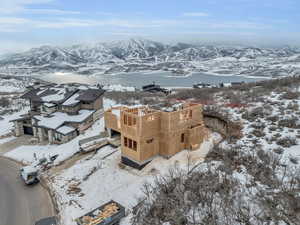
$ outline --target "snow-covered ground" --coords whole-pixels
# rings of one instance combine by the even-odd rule
[[[112,199],[116,200],[126,207],[129,211],[137,203],[137,199],[141,194],[141,188],[146,181],[151,182],[155,175],[166,173],[171,167],[176,165],[185,168],[189,165],[191,167],[202,161],[207,153],[212,147],[214,142],[219,140],[220,136],[213,134],[210,139],[204,142],[199,150],[192,152],[184,151],[176,155],[172,158],[168,160],[161,157],[155,159],[141,171],[126,168],[122,170],[119,166],[121,158],[121,153],[119,149],[115,149],[111,147],[105,147],[92,157],[88,156],[77,162],[69,168],[61,171],[56,174],[51,174],[50,176],[53,182],[53,188],[56,192],[60,207],[64,225],[75,225],[73,220],[91,210]],[[55,155],[59,155],[53,164],[56,165],[70,158],[79,151],[78,140],[97,135],[104,130],[104,120],[103,118],[98,121],[82,135],[65,144],[59,145],[31,145],[19,147],[5,154],[5,156],[27,164],[33,164],[42,158],[49,158]],[[13,118],[25,112],[23,111],[6,117],[2,122],[4,126],[11,125],[4,131],[9,131],[13,126],[7,122]],[[68,189],[71,184],[79,184],[78,186],[82,191],[77,194],[68,194]],[[108,99],[104,99],[104,110],[117,105],[115,101]],[[125,225],[129,224],[129,216],[121,222]]]
[[[60,145],[31,145],[21,146],[5,154],[5,156],[24,163],[30,164],[39,159],[45,157],[47,158],[58,154],[59,155],[55,162],[57,164],[71,157],[79,151],[78,141],[82,139],[98,135],[104,130],[104,118],[103,118],[95,122],[92,127],[87,130],[84,134],[80,135],[71,141],[67,143]],[[11,120],[19,117],[19,116],[28,112],[29,108],[28,107],[19,112],[8,115],[3,116],[3,120],[0,120],[0,136],[8,133],[12,131],[13,127],[13,123],[8,122]],[[115,105],[115,101],[108,99],[104,99],[104,109],[107,109],[114,105]],[[5,139],[1,140],[0,144],[7,142],[11,139]]]
[[[0,136],[4,135],[10,132],[13,128],[13,123],[10,123],[9,121],[19,117],[21,115],[27,113],[29,108],[26,108],[20,111],[9,115],[5,115],[1,116],[3,119],[4,120],[0,120]]]
[[[201,163],[208,152],[221,137],[214,132],[202,145],[199,150],[191,152],[187,151],[183,151],[177,154],[168,160],[161,157],[156,158],[142,170],[138,171],[127,167],[125,168],[119,165],[121,158],[121,151],[108,146],[101,149],[94,155],[88,155],[67,168],[48,175],[52,182],[52,187],[56,193],[64,225],[75,225],[74,219],[79,217],[110,200],[114,200],[125,206],[127,210],[127,217],[121,221],[121,225],[130,225],[130,209],[137,204],[137,199],[143,195],[141,189],[146,182],[152,182],[156,175],[165,175],[172,167],[176,166],[186,170],[199,164],[199,168],[209,166],[210,162],[205,165]],[[299,167],[300,159],[300,124],[294,123],[291,128],[278,124],[281,120],[300,116],[300,99],[283,99],[283,93],[272,92],[267,96],[262,96],[264,101],[251,103],[246,109],[226,109],[234,119],[239,120],[243,123],[243,137],[235,143],[222,142],[222,147],[229,148],[238,145],[241,151],[250,153],[259,146],[263,151],[268,152],[272,151],[281,156],[282,163],[289,164],[293,161],[296,167]],[[103,118],[98,121],[82,135],[67,143],[62,145],[47,145],[43,146],[35,145],[19,147],[5,154],[5,156],[28,164],[32,164],[38,159],[59,154],[54,164],[58,164],[70,158],[79,151],[78,142],[81,139],[93,136],[98,135],[104,130],[104,120]],[[2,116],[4,120],[0,120],[0,136],[9,132],[12,128],[13,124],[9,123],[10,120],[26,112],[28,108],[14,114]],[[233,176],[241,182],[241,184],[246,184],[249,175],[245,169],[240,172],[234,171]],[[287,147],[279,143],[281,138],[290,138],[296,141],[294,144]],[[115,102],[109,99],[104,99],[104,110],[116,106]],[[258,108],[262,108],[262,116],[260,111],[253,114],[253,118],[245,117],[247,111],[249,115]],[[0,148],[2,143],[13,140],[13,138],[0,139]],[[78,192],[72,192],[71,186],[76,186]],[[221,98],[220,101],[223,105],[226,100]],[[277,149],[283,149],[280,154]]]
[[[25,90],[25,85],[23,81],[18,80],[11,78],[13,79],[1,79],[0,77],[0,92],[10,93],[17,92],[24,92]]]
[[[22,162],[26,164],[31,164],[38,160],[42,158],[49,158],[55,155],[59,155],[57,159],[55,160],[55,164],[58,164],[70,158],[79,151],[78,141],[82,139],[94,136],[99,135],[102,130],[103,132],[104,126],[104,120],[103,118],[98,121],[90,128],[83,134],[79,136],[67,143],[60,145],[44,145],[46,146],[38,145],[34,145],[22,146],[15,149],[5,154],[6,157]]]
[[[220,135],[214,134],[209,139],[204,142],[199,150],[193,152],[183,151],[179,153],[170,159],[166,159],[162,157],[157,157],[142,170],[140,171],[126,167],[120,169],[119,164],[121,160],[121,151],[108,146],[103,148],[93,157],[88,156],[80,161],[70,168],[62,171],[58,174],[52,175],[53,186],[58,196],[60,207],[64,225],[75,225],[74,219],[75,219],[111,200],[115,200],[123,205],[129,214],[131,208],[137,204],[137,200],[141,195],[141,188],[145,182],[150,182],[154,179],[156,175],[162,175],[166,173],[175,166],[179,166],[186,169],[188,165],[192,167],[203,161],[206,154],[213,146],[215,141],[220,140]],[[78,194],[69,193],[69,189],[70,185],[75,185],[81,190]],[[122,221],[122,225],[129,225],[128,218]]]

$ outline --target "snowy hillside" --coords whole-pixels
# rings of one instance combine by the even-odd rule
[[[92,45],[76,45],[68,47],[43,46],[39,48],[35,48],[23,53],[14,54],[0,58],[0,72],[20,75],[27,74],[55,72],[63,71],[70,72],[70,71],[89,75],[96,73],[108,73],[149,71],[168,70],[172,71],[203,72],[222,74],[227,74],[261,76],[284,76],[298,74],[300,66],[300,49],[287,47],[281,48],[236,47],[212,46],[206,46],[181,43],[170,45],[143,39],[130,39],[130,40],[99,43]]]

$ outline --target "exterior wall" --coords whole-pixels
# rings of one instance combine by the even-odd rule
[[[31,119],[23,119],[25,120],[14,121],[14,132],[16,137],[19,137],[24,135],[24,127],[32,127]]]
[[[43,114],[50,114],[57,111],[57,107],[56,106],[52,107],[47,107],[43,105],[41,105],[40,108],[40,112]]]
[[[183,150],[186,149],[194,150],[199,148],[205,136],[206,132],[203,121],[202,109],[201,105],[195,104],[188,105],[184,105],[182,109],[172,112],[168,112],[150,111],[144,115],[139,115],[138,110],[136,109],[120,108],[121,110],[120,118],[113,114],[111,110],[105,112],[105,127],[111,129],[121,132],[122,142],[121,148],[122,152],[122,156],[134,161],[141,165],[158,155],[161,155],[165,157],[170,157]],[[124,145],[124,138],[126,137],[137,142],[137,149],[135,150],[129,148]],[[128,122],[130,117],[130,123]]]
[[[201,143],[204,141],[204,137],[207,136],[207,133],[205,128],[204,125],[200,125],[192,128],[188,130],[188,144],[187,148],[191,150],[195,150],[199,148]]]
[[[99,98],[92,102],[81,102],[81,109],[82,109],[94,110],[103,109],[103,96],[100,96]]]
[[[122,155],[138,163],[141,161],[140,149],[140,145],[138,141],[139,140],[136,140],[131,137],[126,136],[122,134],[121,137],[121,147]],[[137,151],[134,150],[129,148],[124,145],[124,140],[125,136],[127,138],[133,139],[131,140],[137,141]]]
[[[92,108],[96,110],[103,109],[103,96],[101,96],[94,102],[94,107]]]
[[[197,104],[190,106],[178,111],[172,112],[161,112],[161,133],[160,154],[166,157],[170,157],[181,151],[185,149],[190,149],[191,146],[194,146],[194,148],[202,142],[201,134],[200,129],[194,129],[193,136],[189,138],[190,132],[190,128],[199,125],[203,126],[203,120],[202,109],[201,105]],[[198,143],[194,141],[197,140],[196,134],[199,130],[198,138],[199,136]],[[192,141],[192,143],[189,142]]]
[[[78,129],[79,133],[81,134],[87,129],[92,126],[94,122],[92,114],[87,120],[82,123],[79,124]]]
[[[104,113],[102,108],[100,109],[98,109],[93,115],[93,120],[94,122],[99,119],[102,118],[102,117]]]
[[[154,158],[155,156],[159,155],[160,143],[160,136],[158,135],[150,137],[140,139],[139,142],[140,160],[142,162],[146,162],[150,159]]]
[[[39,142],[44,142],[42,141],[48,140],[49,136],[48,134],[48,130],[44,128],[39,127],[38,130],[38,134]]]
[[[105,127],[116,131],[121,132],[121,122],[119,118],[117,118],[117,116],[113,114],[112,114],[111,110],[107,110],[109,111],[104,112],[105,126]]]
[[[53,130],[48,130],[48,140],[50,144],[53,144],[54,142],[54,134]]]
[[[39,102],[30,101],[30,105],[31,109],[29,109],[33,112],[37,112],[40,113],[40,109],[41,103]]]
[[[54,132],[53,135],[53,143],[57,144],[61,144],[66,143],[70,141],[76,137],[77,137],[77,134],[75,130],[74,132],[72,132],[66,135],[61,134],[57,132]]]
[[[61,106],[61,111],[72,115],[78,114],[78,112],[81,108],[81,106],[82,105],[78,104],[74,106]]]
[[[33,127],[33,133],[34,137],[38,137],[38,128],[37,127]]]
[[[23,122],[21,121],[15,121],[14,123],[15,129],[15,133],[16,137],[18,137],[24,135]]]

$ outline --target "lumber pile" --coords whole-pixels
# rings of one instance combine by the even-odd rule
[[[90,216],[84,216],[82,219],[82,223],[83,221],[84,225],[97,225],[99,224],[106,219],[113,216],[115,214],[119,211],[119,208],[116,203],[113,202],[105,206],[104,207],[102,210],[98,210],[93,213],[94,215],[94,217]]]

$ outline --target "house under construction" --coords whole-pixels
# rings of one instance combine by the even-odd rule
[[[203,120],[202,109],[202,105],[189,103],[180,103],[167,108],[163,107],[156,109],[150,108],[145,106],[132,108],[128,107],[116,107],[106,111],[105,114],[105,126],[111,136],[119,133],[121,137],[122,163],[136,168],[141,169],[155,157],[159,155],[168,158],[185,149],[193,150],[198,149],[203,141],[206,131]]]

